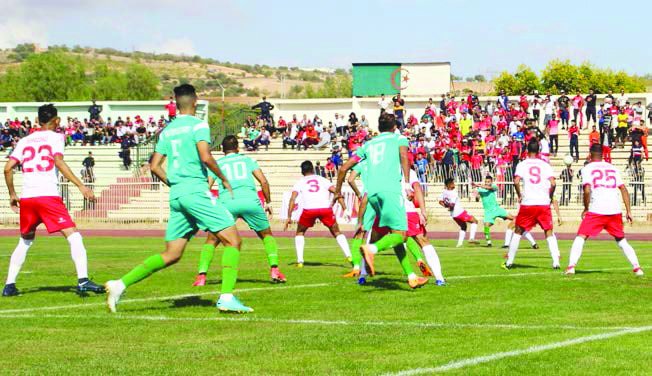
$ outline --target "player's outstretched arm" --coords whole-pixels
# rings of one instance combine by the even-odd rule
[[[347,160],[340,168],[338,172],[337,183],[336,182],[335,194],[336,196],[340,194],[341,194],[341,192],[342,186],[346,176],[347,172],[355,166],[358,162],[357,158],[352,157]]]
[[[253,173],[254,178],[259,182],[265,199],[265,210],[271,214],[271,192],[269,183],[261,169],[255,169]]]
[[[352,189],[358,198],[363,198],[361,197],[361,193],[359,190],[355,181],[356,177],[358,176],[357,172],[353,170],[349,175],[347,179],[347,181],[349,185]]]
[[[620,185],[619,189],[621,193],[626,210],[626,218],[629,223],[633,223],[633,218],[631,212],[631,206],[629,193],[625,185]]]
[[[334,193],[334,198],[331,204],[331,206],[334,206],[336,202],[339,203],[342,209],[342,210],[346,210],[346,204],[342,195],[335,192],[335,188],[331,186],[329,190],[333,195]]]
[[[55,154],[53,158],[54,158],[55,165],[56,167],[68,181],[72,182],[79,190],[86,199],[93,201],[95,200],[95,197],[93,191],[82,183],[82,181],[77,178],[63,159],[63,156],[60,154]]]
[[[4,169],[4,175],[10,198],[10,207],[17,213],[19,205],[19,200],[16,193],[14,184],[13,175],[13,170],[18,163],[15,159],[9,159],[6,163]]]
[[[200,159],[206,166],[212,172],[222,181],[222,185],[233,195],[232,189],[230,183],[217,164],[216,160],[215,160],[210,151],[210,145],[205,141],[199,141],[196,145]]]
[[[162,167],[164,161],[166,157],[164,155],[154,151],[150,165],[150,171],[156,176],[165,184],[169,186],[169,182],[165,171]]]

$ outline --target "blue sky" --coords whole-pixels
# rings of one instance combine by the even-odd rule
[[[550,59],[559,58],[580,62],[588,60],[598,66],[642,74],[651,72],[652,49],[644,43],[649,41],[647,24],[652,12],[652,2],[645,0],[618,2],[600,0],[572,1],[549,0],[545,1],[417,0],[386,1],[340,0],[323,1],[193,0],[188,1],[152,0],[0,0],[0,7],[4,13],[0,22],[0,49],[22,42],[35,42],[45,45],[52,44],[83,45],[131,50],[193,54],[239,63],[313,67],[349,68],[352,62],[382,62],[451,61],[453,74],[465,76],[476,74],[492,75],[504,70],[512,70],[522,62],[539,71]],[[618,4],[625,4],[623,9],[617,9]]]

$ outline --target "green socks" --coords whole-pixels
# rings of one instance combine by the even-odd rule
[[[359,269],[361,266],[361,260],[362,256],[360,252],[360,248],[362,244],[363,240],[363,239],[354,238],[351,243],[351,255],[353,267]]]
[[[268,262],[270,267],[277,267],[279,262],[278,253],[278,248],[277,243],[274,237],[270,235],[263,238],[263,243],[265,251],[267,255]]]
[[[407,253],[402,243],[394,248],[395,253],[400,263],[402,268],[405,275],[409,276],[414,273],[414,272],[407,256]]]
[[[136,267],[122,277],[121,279],[125,286],[127,287],[134,284],[147,277],[158,270],[162,269],[166,266],[164,261],[161,255],[157,254],[149,257],[140,265]]]
[[[423,259],[420,246],[419,245],[412,237],[408,237],[406,244],[408,250],[412,255],[416,261],[423,261]]]
[[[490,228],[489,226],[484,226],[484,232],[486,241],[490,242],[491,241]]]
[[[233,247],[224,247],[222,259],[222,265],[223,269],[222,274],[222,281],[221,294],[228,294],[233,292],[237,280],[238,272],[239,258],[240,254],[238,249]]]
[[[204,244],[201,251],[199,264],[198,271],[199,274],[206,274],[208,271],[211,263],[214,256],[215,250],[215,246],[211,244]]]
[[[399,234],[391,233],[384,236],[378,241],[375,244],[379,252],[385,249],[393,248],[403,243],[403,237]]]

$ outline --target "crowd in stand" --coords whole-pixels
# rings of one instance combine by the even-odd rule
[[[610,91],[601,102],[593,91],[584,96],[579,93],[571,97],[563,91],[558,95],[533,93],[529,95],[523,92],[517,100],[511,100],[502,91],[496,101],[482,103],[473,92],[459,99],[450,94],[442,95],[439,101],[429,100],[421,114],[406,114],[405,101],[399,94],[390,99],[383,95],[378,103],[379,112],[393,112],[396,117],[398,128],[409,140],[411,161],[422,182],[455,177],[463,181],[479,182],[488,174],[495,176],[495,181],[510,181],[515,167],[526,155],[524,144],[535,137],[541,141],[541,158],[547,160],[559,153],[559,137],[565,134],[568,141],[568,153],[577,162],[589,155],[587,149],[580,154],[578,137],[587,137],[590,144],[602,144],[606,160],[610,161],[612,148],[624,148],[628,142],[630,150],[629,166],[634,180],[642,178],[641,160],[648,158],[645,110],[641,102],[632,103],[623,91],[616,97]],[[278,118],[274,125],[270,115],[247,119],[242,130],[245,146],[250,150],[256,150],[263,144],[266,148],[272,138],[282,137],[283,147],[302,150],[313,149],[330,150],[331,154],[324,167],[324,176],[334,175],[342,160],[342,152],[351,153],[374,135],[365,116],[351,113],[347,116],[335,113],[333,120],[326,123],[317,115],[310,117],[293,115],[291,119]],[[571,182],[572,174],[562,181]],[[648,113],[652,114],[652,105],[648,105]]]

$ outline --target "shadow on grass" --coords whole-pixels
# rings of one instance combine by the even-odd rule
[[[304,262],[304,267],[319,266],[330,267],[334,267],[341,268],[346,266],[342,264],[331,263],[311,262]],[[291,262],[293,263],[288,263],[287,265],[291,266],[295,266],[298,264],[295,262]]]
[[[167,301],[171,303],[171,308],[176,308],[197,307],[211,307],[215,306],[215,299],[211,299],[205,298],[198,296],[190,296],[179,299]]]
[[[46,286],[33,288],[23,289],[20,290],[21,294],[26,294],[42,292],[69,292],[76,293],[76,288],[77,287],[68,285],[69,286]]]
[[[373,278],[367,280],[367,283],[362,287],[366,287],[370,288],[365,291],[367,292],[387,290],[407,290],[405,281],[399,279],[385,278]]]
[[[270,280],[266,279],[240,279],[240,278],[236,281],[239,283],[247,282],[250,283],[267,283],[271,284]],[[206,285],[219,285],[221,281],[221,279],[214,279],[212,280],[208,280],[206,281]]]

